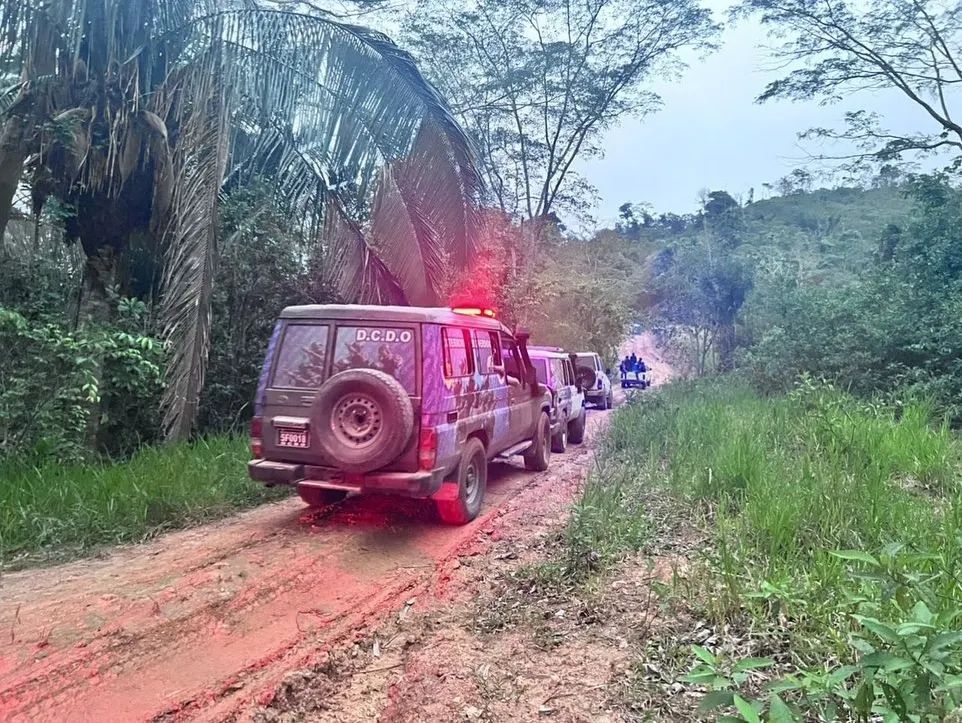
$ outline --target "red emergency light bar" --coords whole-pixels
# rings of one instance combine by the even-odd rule
[[[489,308],[473,307],[456,307],[451,309],[455,313],[472,316],[483,316],[489,318],[495,318],[496,315],[495,311]]]

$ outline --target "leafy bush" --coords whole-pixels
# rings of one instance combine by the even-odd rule
[[[143,440],[152,438],[156,427],[155,409],[162,378],[162,346],[152,338],[117,328],[69,332],[57,323],[31,322],[15,311],[0,306],[0,450],[5,455],[25,455],[30,458],[55,457],[74,460],[85,455],[92,429],[102,428],[107,452],[127,452]],[[90,425],[93,414],[99,415],[99,425]]]

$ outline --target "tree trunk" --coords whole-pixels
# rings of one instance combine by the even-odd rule
[[[0,132],[0,244],[12,213],[14,198],[21,178],[26,152],[24,144],[24,132],[26,123],[23,117],[15,115],[9,118]]]
[[[108,290],[116,283],[117,267],[117,253],[111,246],[101,246],[93,256],[87,256],[84,268],[82,290],[78,306],[78,328],[89,330],[107,323],[112,319],[112,310]],[[95,450],[100,447],[100,430],[103,413],[103,353],[97,353],[92,356],[92,374],[97,385],[99,400],[90,404],[86,427],[86,442],[88,447]]]

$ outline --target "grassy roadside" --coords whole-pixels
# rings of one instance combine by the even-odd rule
[[[205,522],[283,496],[283,492],[267,490],[247,480],[244,466],[248,458],[247,439],[242,436],[216,436],[191,443],[145,449],[124,462],[63,466],[53,462],[37,467],[13,460],[0,461],[0,559],[7,570],[40,561],[64,559],[81,555],[101,545],[142,541],[164,531]]]
[[[566,531],[565,575],[582,580],[643,544],[651,516],[643,502],[657,489],[674,502],[676,513],[699,527],[708,542],[682,583],[665,592],[665,604],[711,628],[703,644],[676,650],[674,677],[707,716],[737,721],[841,720],[934,721],[947,719],[962,701],[962,443],[919,403],[891,409],[860,402],[825,385],[806,383],[788,397],[763,399],[742,388],[722,383],[672,386],[654,395],[643,395],[614,416],[600,470],[589,483]],[[638,668],[666,665],[664,645],[639,653]],[[726,638],[752,640],[746,650],[726,643]]]

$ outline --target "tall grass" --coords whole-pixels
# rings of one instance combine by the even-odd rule
[[[638,537],[624,531],[643,527],[644,505],[632,504],[659,489],[679,502],[681,515],[696,509],[708,536],[707,564],[711,574],[705,584],[714,587],[703,599],[711,614],[722,618],[753,611],[761,618],[775,597],[795,606],[800,626],[812,634],[814,647],[845,650],[845,630],[839,630],[839,587],[852,570],[834,552],[840,550],[876,551],[895,541],[911,550],[936,552],[949,569],[962,569],[962,497],[960,493],[960,442],[925,403],[912,403],[900,408],[885,408],[859,401],[826,385],[805,383],[789,396],[765,399],[734,383],[676,384],[654,395],[641,395],[615,415],[602,456],[609,461],[589,484],[568,528],[573,563],[590,558],[594,549],[605,559],[638,545]],[[947,595],[960,596],[958,586],[949,577]]]
[[[7,567],[38,559],[37,552],[56,558],[77,555],[99,545],[143,540],[165,530],[192,525],[227,515],[234,511],[280,497],[283,493],[264,489],[247,478],[245,467],[248,457],[247,438],[238,436],[217,436],[186,444],[147,448],[124,462],[66,466],[52,462],[35,467],[16,460],[0,460],[0,555]]]

